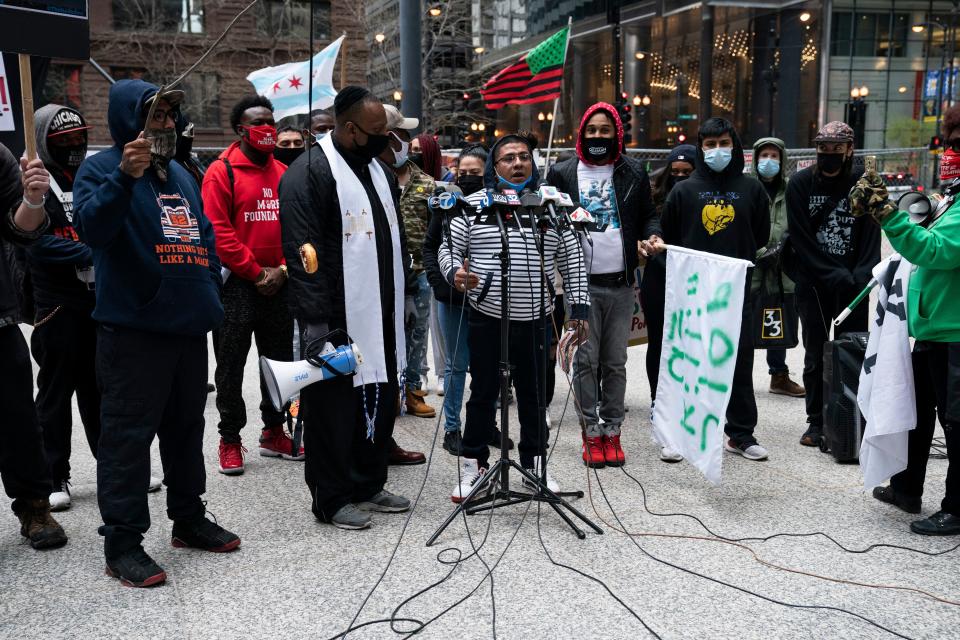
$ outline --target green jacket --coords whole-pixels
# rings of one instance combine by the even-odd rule
[[[769,247],[776,245],[787,231],[786,191],[788,180],[784,174],[787,163],[787,157],[785,144],[781,139],[773,137],[765,137],[757,140],[753,146],[753,154],[751,168],[751,175],[760,179],[757,171],[758,155],[759,149],[764,146],[773,145],[779,148],[781,157],[781,184],[770,206],[771,224],[769,240],[766,246],[759,249],[757,253],[757,258]],[[751,287],[752,292],[759,291],[765,278],[767,291],[776,291],[778,287],[776,278],[779,272],[782,278],[783,288],[785,293],[795,292],[795,283],[779,270],[756,268],[753,272]]]
[[[409,172],[409,178],[402,190],[399,201],[400,211],[404,226],[407,246],[412,258],[412,267],[415,272],[420,272],[424,270],[422,259],[422,248],[429,220],[430,215],[427,203],[435,189],[435,181],[412,162],[407,161],[405,167]]]
[[[960,199],[927,229],[911,222],[906,212],[900,211],[893,213],[884,220],[882,227],[894,249],[915,266],[908,288],[908,325],[911,336],[919,340],[937,342],[960,342]]]

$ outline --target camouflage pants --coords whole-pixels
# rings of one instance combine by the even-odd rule
[[[405,378],[406,388],[410,390],[419,390],[422,386],[422,378],[426,376],[425,366],[429,327],[431,290],[425,272],[421,272],[417,277],[417,288],[414,298],[417,311],[415,320],[405,326],[405,332],[407,367],[405,371]]]

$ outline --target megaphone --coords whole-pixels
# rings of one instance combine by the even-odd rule
[[[292,362],[280,362],[260,356],[260,367],[272,404],[280,412],[288,400],[295,395],[303,388],[316,382],[336,377],[353,375],[362,359],[361,353],[352,342],[335,348],[327,341],[319,353],[310,355],[311,346],[320,341],[315,341],[307,347],[308,359]]]

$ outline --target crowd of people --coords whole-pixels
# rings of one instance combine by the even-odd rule
[[[260,356],[283,362],[354,342],[363,351],[356,372],[302,388],[297,407],[274,407],[261,373],[259,455],[302,462],[315,518],[343,529],[367,529],[374,513],[406,512],[411,500],[387,490],[389,466],[425,463],[424,453],[403,449],[392,436],[398,414],[436,418],[427,390],[427,346],[432,333],[437,396],[442,396],[443,448],[461,461],[451,500],[462,502],[489,468],[490,447],[515,446],[497,424],[501,320],[508,321],[511,395],[519,416],[519,463],[557,492],[560,486],[544,469],[559,342],[568,332],[578,349],[571,373],[585,466],[618,467],[628,462],[621,438],[639,438],[639,420],[626,421],[627,349],[638,285],[649,334],[645,368],[654,402],[663,340],[667,244],[751,261],[755,266],[745,286],[747,299],[764,289],[795,293],[803,331],[803,387],[791,380],[784,349],[768,349],[769,392],[806,399],[807,422],[799,444],[816,447],[824,436],[823,353],[832,320],[867,283],[880,259],[881,226],[896,249],[914,264],[909,313],[917,373],[919,426],[910,435],[910,467],[873,495],[914,514],[920,511],[926,456],[938,411],[951,461],[942,510],[911,525],[917,534],[960,534],[960,316],[950,297],[960,295],[960,211],[953,206],[928,226],[916,225],[889,203],[882,181],[854,165],[854,131],[842,122],[825,123],[815,138],[817,162],[789,176],[785,144],[772,136],[755,141],[748,168],[739,134],[728,120],[712,117],[700,126],[697,143],[675,147],[652,182],[644,164],[626,153],[622,123],[615,107],[600,101],[582,114],[575,151],[540,173],[535,135],[521,131],[504,134],[489,147],[466,144],[449,168],[434,135],[414,135],[421,125],[359,86],[344,87],[329,111],[312,112],[304,126],[277,124],[270,101],[260,95],[241,99],[230,112],[236,140],[205,168],[191,151],[193,127],[180,112],[185,94],[126,79],[111,88],[108,121],[113,146],[87,158],[88,124],[76,109],[50,104],[35,113],[36,159],[17,159],[0,147],[0,225],[6,258],[0,265],[0,343],[4,352],[2,398],[7,409],[0,472],[25,536],[35,549],[61,546],[68,538],[50,512],[69,508],[73,395],[97,469],[97,492],[107,572],[129,586],[151,586],[167,577],[140,545],[150,525],[146,494],[161,487],[150,474],[150,444],[158,438],[173,545],[226,553],[240,546],[240,537],[206,517],[202,442],[206,396],[215,388],[219,425],[218,471],[230,477],[244,472],[244,367],[253,341]],[[758,417],[753,379],[754,319],[745,303],[723,448],[752,462],[769,458],[756,433]],[[490,193],[521,194],[542,184],[557,187],[593,217],[584,231],[549,223],[538,232],[524,218],[489,207]],[[463,216],[430,209],[430,197],[452,182],[464,194]],[[959,110],[946,119],[944,167],[960,158]],[[836,332],[867,330],[868,306],[861,304]],[[285,428],[290,410],[304,423],[302,445]],[[730,210],[721,224],[701,213],[720,201]],[[208,384],[208,332],[215,350],[214,385]],[[676,463],[682,456],[663,443],[659,459]],[[29,350],[17,323],[33,324]],[[29,351],[39,367],[34,399]],[[468,371],[471,391],[463,414]]]

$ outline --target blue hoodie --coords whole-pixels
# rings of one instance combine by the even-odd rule
[[[500,178],[496,171],[496,163],[494,159],[497,150],[502,144],[513,142],[522,142],[529,145],[527,140],[515,134],[507,134],[498,139],[492,146],[488,155],[486,162],[484,174],[484,187],[496,190],[498,186]],[[528,188],[535,191],[540,186],[540,172],[534,160],[531,177],[524,188]]]
[[[151,166],[138,180],[122,172],[119,167],[124,145],[137,137],[145,125],[144,102],[157,92],[157,87],[140,80],[121,80],[110,88],[108,122],[114,146],[91,157],[81,165],[74,182],[74,224],[80,237],[92,250],[96,276],[96,306],[92,317],[98,322],[152,332],[181,335],[202,335],[219,325],[224,317],[220,298],[220,264],[215,252],[213,227],[203,213],[199,190],[193,178],[176,162],[170,161],[167,182],[161,182]]]

